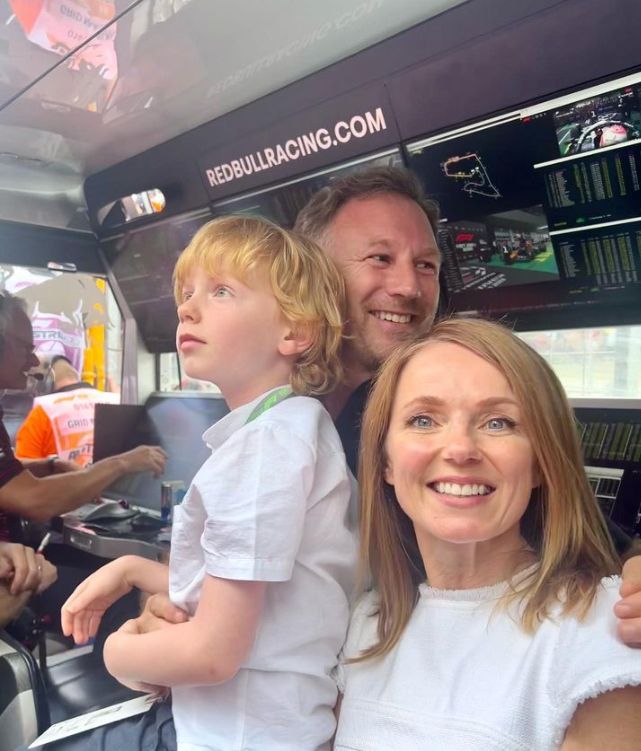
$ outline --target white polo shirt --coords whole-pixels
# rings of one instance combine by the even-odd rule
[[[334,729],[333,707],[338,693],[331,673],[345,637],[357,554],[356,536],[346,526],[351,487],[341,443],[330,417],[318,400],[306,397],[289,397],[247,424],[248,417],[265,396],[233,411],[205,432],[203,437],[213,453],[199,470],[181,506],[175,509],[170,560],[170,597],[175,604],[193,614],[197,606],[205,574],[229,579],[270,581],[254,647],[238,674],[229,682],[215,686],[177,687],[171,691],[179,751],[214,749],[226,751],[326,751]]]

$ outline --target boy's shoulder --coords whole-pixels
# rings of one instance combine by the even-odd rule
[[[331,417],[320,400],[313,397],[302,395],[292,395],[279,402],[273,407],[264,412],[259,419],[272,424],[308,421],[315,423],[322,422],[328,420],[331,422]]]
[[[333,449],[342,449],[341,442],[331,417],[320,400],[316,398],[302,395],[295,395],[282,401],[262,414],[259,418],[248,424],[244,427],[258,431],[286,431],[294,440],[297,438],[315,446],[327,444]]]

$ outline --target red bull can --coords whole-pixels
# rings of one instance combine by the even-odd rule
[[[168,481],[164,481],[161,484],[160,511],[162,522],[170,523],[171,520],[174,496],[174,488],[172,483]]]

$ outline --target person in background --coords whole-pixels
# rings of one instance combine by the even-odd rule
[[[2,419],[2,410],[0,406],[0,542],[9,540],[9,515],[22,516],[34,521],[45,521],[54,516],[73,510],[100,494],[102,490],[123,474],[146,471],[162,474],[167,456],[160,447],[140,446],[128,452],[104,459],[85,469],[78,471],[68,471],[74,467],[68,462],[54,458],[31,462],[27,469],[15,456]],[[0,294],[0,389],[25,389],[28,373],[40,364],[34,353],[32,326],[21,300],[4,292]]]
[[[429,329],[436,315],[439,299],[439,276],[441,257],[437,242],[439,213],[435,203],[426,199],[418,179],[403,167],[375,167],[340,178],[316,193],[298,215],[294,230],[318,243],[337,265],[345,281],[347,301],[347,318],[341,354],[344,378],[323,401],[332,416],[342,441],[348,463],[355,474],[361,431],[361,418],[373,376],[380,364],[406,340]],[[626,643],[641,645],[641,556],[637,555],[627,561],[623,571],[622,598],[614,610],[619,618],[619,635]],[[162,594],[149,597],[138,624],[139,630],[152,630],[181,622],[187,617]],[[621,548],[629,546],[629,537],[621,535]]]
[[[361,495],[361,571],[370,573],[373,585],[356,606],[338,675],[343,695],[334,749],[338,751],[392,748],[404,751],[417,748],[454,749],[525,748],[636,751],[641,737],[641,651],[628,649],[616,639],[613,607],[618,598],[620,564],[584,470],[573,413],[555,373],[538,354],[506,328],[488,321],[451,319],[438,322],[429,334],[397,350],[384,365],[374,385],[364,418],[359,480]]]
[[[212,453],[196,475],[183,502],[174,509],[169,566],[128,555],[113,562],[88,578],[62,607],[63,630],[81,644],[94,634],[106,607],[134,586],[148,593],[169,593],[173,602],[189,614],[189,620],[168,630],[140,634],[133,619],[106,640],[104,653],[106,667],[118,680],[138,690],[153,686],[171,687],[172,707],[163,704],[140,718],[117,723],[65,743],[60,748],[243,749],[247,751],[328,751],[335,724],[336,685],[331,676],[346,633],[357,555],[356,539],[347,522],[351,485],[341,442],[329,414],[314,395],[330,390],[342,375],[338,355],[342,334],[343,284],[337,270],[318,247],[266,221],[243,216],[214,219],[199,230],[179,259],[174,273],[179,322],[176,339],[186,375],[218,385],[231,411],[202,436]]]
[[[20,459],[42,459],[56,454],[62,460],[73,462],[81,468],[92,462],[93,453],[95,404],[100,403],[119,403],[118,395],[97,390],[88,383],[81,381],[78,373],[66,357],[59,355],[52,358],[48,367],[45,362],[45,382],[50,392],[35,398],[33,407],[16,434],[16,456]]]

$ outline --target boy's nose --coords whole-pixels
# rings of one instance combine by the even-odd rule
[[[188,320],[194,321],[197,317],[197,306],[193,303],[192,298],[180,304],[177,309],[178,318],[181,323]]]

